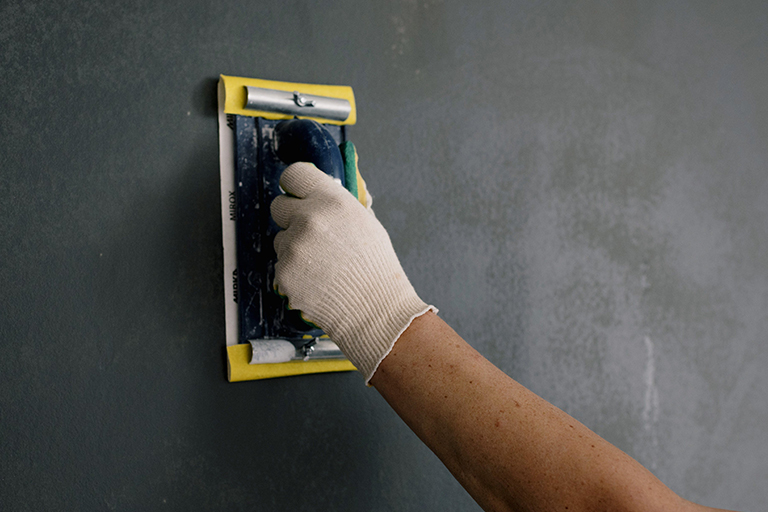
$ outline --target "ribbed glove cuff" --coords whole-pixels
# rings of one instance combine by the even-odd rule
[[[419,298],[396,257],[389,243],[373,245],[365,256],[365,263],[350,261],[346,273],[338,273],[332,285],[328,287],[326,295],[311,314],[325,328],[327,333],[362,374],[367,385],[384,357],[388,355],[395,343],[414,319],[430,310],[437,312],[436,308],[425,303]]]
[[[436,308],[423,302],[418,297],[414,296],[407,299],[397,307],[389,310],[386,315],[368,317],[374,321],[355,329],[350,329],[347,333],[329,334],[342,349],[352,363],[356,366],[363,376],[367,386],[383,360],[391,351],[397,341],[415,319],[430,310],[437,312]]]

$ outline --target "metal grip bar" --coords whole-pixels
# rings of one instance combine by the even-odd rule
[[[344,355],[337,345],[329,340],[314,338],[316,339],[304,340],[304,344],[297,347],[290,341],[281,339],[259,340],[250,340],[252,350],[250,364],[277,363],[299,360],[345,359]]]
[[[325,118],[330,120],[343,121],[347,119],[351,112],[351,103],[345,99],[305,94],[295,91],[291,92],[287,91],[262,88],[250,86],[246,86],[246,101],[244,109],[265,111],[298,116],[307,116]]]

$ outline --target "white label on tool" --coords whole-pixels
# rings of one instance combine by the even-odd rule
[[[224,113],[225,92],[223,84],[220,80],[218,95],[218,114],[219,138],[221,202],[222,236],[224,272],[225,319],[226,339],[226,345],[234,345],[238,343],[237,279],[236,238],[236,189],[234,179],[235,171],[234,150],[233,119]]]

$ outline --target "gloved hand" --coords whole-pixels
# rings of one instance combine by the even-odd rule
[[[367,384],[396,341],[416,317],[434,308],[420,299],[403,271],[386,231],[370,209],[363,206],[348,190],[310,163],[294,163],[285,170],[279,183],[287,195],[278,196],[271,205],[272,218],[283,230],[275,237],[274,244],[278,259],[275,268],[275,285],[279,293],[288,297],[290,308],[301,310],[303,318],[324,330],[363,375]]]

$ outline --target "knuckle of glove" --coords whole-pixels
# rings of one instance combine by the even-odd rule
[[[284,195],[280,195],[273,200],[270,206],[270,212],[273,219],[277,225],[284,228],[287,227],[290,216],[290,212],[287,207],[287,199]]]
[[[339,228],[343,223],[347,207],[343,199],[333,195],[329,195],[310,200],[305,200],[305,207],[295,214],[293,221],[298,233],[306,237],[324,237]]]
[[[299,282],[296,277],[301,274],[288,265],[284,262],[278,261],[275,267],[275,274],[273,283],[273,287],[278,294],[289,299],[292,310],[295,301],[301,301],[297,290]]]
[[[326,216],[319,212],[304,212],[297,216],[294,221],[295,231],[296,234],[292,241],[299,244],[306,243],[312,243],[316,237],[328,232],[330,225]]]
[[[316,187],[328,179],[328,176],[317,168],[314,164],[306,162],[296,162],[287,167],[281,176],[280,181],[281,187],[288,193],[296,197],[304,197],[313,192]]]

